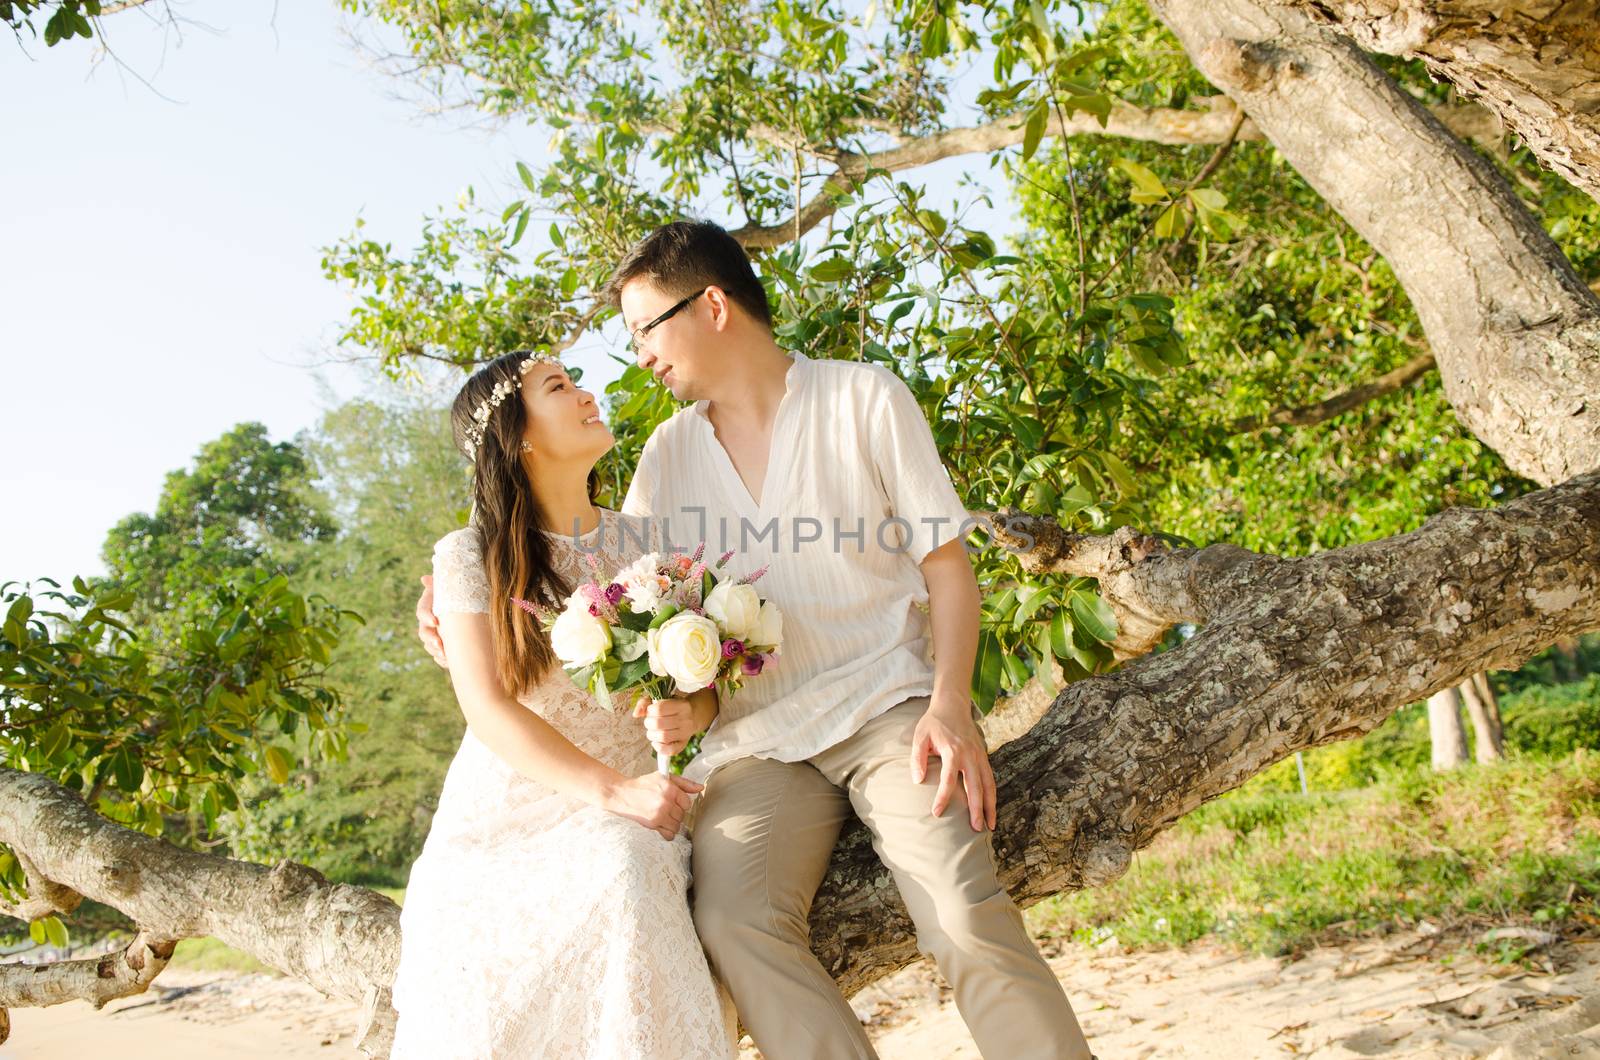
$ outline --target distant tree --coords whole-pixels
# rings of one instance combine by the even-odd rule
[[[296,857],[343,881],[402,885],[428,831],[442,780],[465,726],[446,674],[416,649],[414,609],[418,573],[428,571],[433,542],[466,521],[467,467],[451,444],[447,413],[435,401],[389,394],[380,400],[355,400],[331,411],[302,439],[310,473],[330,498],[341,530],[334,538],[312,541],[291,552],[298,569],[295,582],[303,591],[329,595],[362,614],[366,623],[344,636],[330,658],[329,678],[345,696],[348,717],[363,727],[343,760],[310,761],[288,786],[266,785],[232,824],[232,849],[251,857]]]
[[[122,520],[108,533],[102,552],[110,582],[132,593],[129,609],[136,624],[176,628],[192,595],[205,592],[234,572],[293,567],[288,553],[298,544],[330,539],[336,530],[323,498],[311,487],[304,452],[293,442],[271,443],[264,425],[244,422],[201,447],[192,467],[171,472],[166,479],[153,513],[137,513]]]

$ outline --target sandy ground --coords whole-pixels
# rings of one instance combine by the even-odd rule
[[[1204,944],[1167,952],[1134,954],[1067,946],[1050,959],[1068,990],[1097,1054],[1105,1060],[1180,1057],[1214,1060],[1305,1055],[1328,1058],[1371,1057],[1600,1058],[1600,940],[1562,941],[1507,965],[1472,953],[1471,939],[1409,932],[1312,951],[1299,961],[1243,956]],[[99,1013],[83,1003],[13,1012],[13,1037],[0,1048],[0,1060],[69,1060],[110,1054],[125,1060],[277,1057],[287,1059],[353,1056],[354,1008],[332,1003],[297,983],[269,976],[167,970],[148,994],[115,1002]],[[940,979],[924,964],[867,989],[852,1002],[885,1060],[965,1060],[978,1056]]]

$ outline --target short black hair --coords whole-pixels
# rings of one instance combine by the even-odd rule
[[[611,306],[619,306],[622,286],[641,277],[671,297],[684,297],[708,286],[716,286],[753,318],[770,329],[773,323],[766,292],[742,246],[731,234],[713,222],[683,220],[661,226],[635,244],[619,262],[603,292]]]

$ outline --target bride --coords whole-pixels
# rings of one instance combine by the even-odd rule
[[[603,578],[656,546],[646,522],[592,505],[593,464],[615,444],[591,394],[576,387],[558,360],[513,352],[474,373],[453,403],[454,440],[474,463],[474,514],[470,525],[439,540],[434,555],[434,605],[467,732],[448,772],[431,831],[411,873],[401,916],[402,946],[392,997],[399,1016],[393,1058],[646,1058],[680,1060],[734,1056],[731,1011],[709,970],[687,907],[689,840],[678,833],[698,783],[653,772],[654,753],[632,711],[606,711],[563,672],[536,620],[512,603],[514,596],[560,606],[596,560]],[[715,714],[715,697],[709,692],[670,704],[696,732]]]

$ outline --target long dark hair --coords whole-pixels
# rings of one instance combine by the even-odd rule
[[[551,539],[542,532],[547,520],[534,492],[520,449],[528,418],[520,396],[520,367],[531,351],[505,353],[472,374],[458,394],[450,412],[455,445],[473,461],[474,524],[478,532],[490,598],[489,613],[497,673],[503,687],[515,696],[528,692],[557,660],[537,619],[513,603],[513,597],[559,607],[574,589],[553,567]],[[475,450],[472,442],[479,427],[472,414],[502,382],[515,388],[490,413]],[[592,470],[589,477],[589,496],[593,499],[599,479]]]

